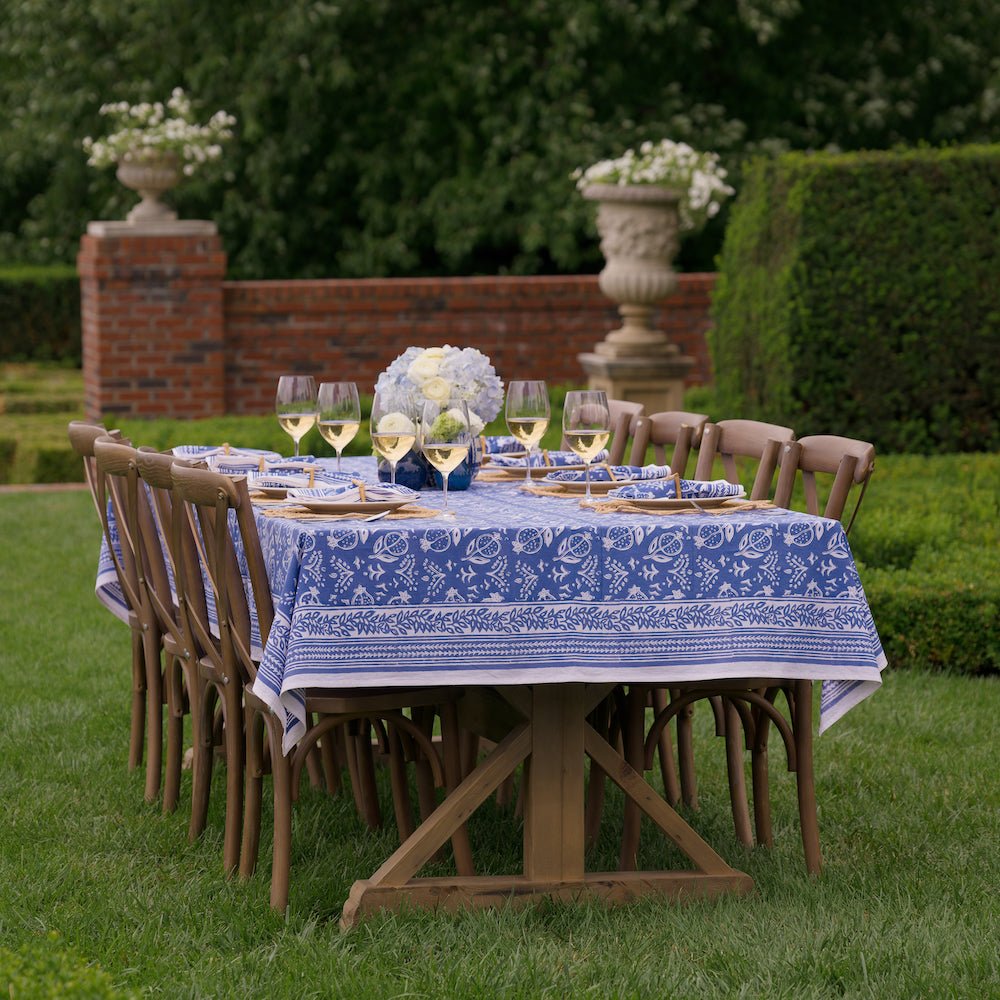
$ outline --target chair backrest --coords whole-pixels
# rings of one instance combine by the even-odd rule
[[[842,521],[852,487],[859,487],[857,499],[845,529],[848,533],[856,517],[874,469],[875,447],[869,442],[832,435],[809,436],[784,445],[780,460],[781,467],[774,499],[779,506],[790,507],[796,479],[801,478],[807,512],[821,514],[816,473],[834,477],[822,515]]]
[[[633,465],[643,465],[648,447],[653,447],[655,461],[660,465],[669,463],[672,471],[684,476],[691,448],[699,445],[709,415],[684,411],[664,411],[646,416],[634,417],[631,431],[633,440],[629,462]],[[666,445],[674,446],[668,459]]]
[[[730,483],[740,483],[740,474],[736,459],[751,460],[757,464],[750,499],[767,499],[771,496],[772,486],[782,444],[794,440],[795,434],[791,428],[753,420],[732,419],[704,425],[695,476],[699,480],[711,480],[714,461],[717,455],[721,458],[725,477]]]
[[[200,563],[212,589],[225,674],[247,686],[256,676],[257,665],[251,649],[251,612],[242,577],[229,515],[233,511],[236,531],[242,545],[255,607],[261,645],[266,644],[274,614],[267,574],[245,477],[232,477],[174,462],[171,472],[176,494],[185,506],[191,521]],[[207,630],[207,623],[195,621],[195,628],[201,636]]]
[[[96,474],[97,503],[105,534],[105,538],[127,604],[143,626],[163,630],[169,623],[160,620],[150,598],[151,590],[169,594],[169,581],[148,496],[139,479],[136,450],[127,443],[105,436],[96,438],[93,443]]]
[[[67,430],[70,443],[73,449],[83,461],[85,477],[93,500],[97,505],[96,464],[94,456],[94,443],[98,438],[107,437],[113,440],[122,440],[121,432],[116,429],[109,431],[100,423],[76,420],[69,423]]]
[[[178,460],[171,454],[141,447],[137,450],[136,459],[140,479],[147,487],[160,548],[174,587],[167,593],[152,592],[151,599],[157,614],[165,624],[175,624],[185,648],[198,657],[210,652],[215,646],[206,647],[196,634],[191,615],[198,615],[201,621],[207,621],[207,605],[196,545],[190,522],[184,512],[183,503],[176,494],[171,471],[173,463],[203,467],[203,463]],[[155,558],[155,550],[150,557]]]

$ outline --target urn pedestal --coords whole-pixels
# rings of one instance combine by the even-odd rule
[[[167,222],[177,220],[176,212],[159,200],[161,195],[177,186],[182,175],[177,157],[171,154],[153,156],[140,156],[119,162],[115,175],[122,184],[140,195],[142,200],[126,215],[130,223]]]
[[[647,413],[682,408],[684,379],[695,362],[667,340],[666,335],[649,324],[655,304],[673,292],[678,282],[672,264],[679,245],[678,192],[653,185],[596,185],[585,188],[582,196],[597,203],[597,226],[606,263],[598,278],[601,291],[618,304],[623,326],[610,332],[592,351],[578,356],[593,389],[603,389],[610,397],[644,403]]]

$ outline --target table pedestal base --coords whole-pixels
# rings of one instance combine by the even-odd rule
[[[442,907],[448,910],[524,904],[543,898],[576,901],[591,897],[617,904],[651,894],[677,899],[748,893],[754,884],[749,876],[730,867],[586,721],[586,716],[607,692],[607,688],[580,684],[546,685],[523,689],[500,689],[503,696],[527,720],[517,724],[427,819],[370,878],[355,883],[342,913],[341,928],[350,928],[358,918],[385,909]],[[696,871],[584,873],[584,755],[588,755],[694,864]],[[526,766],[524,874],[504,876],[413,877],[522,761]]]

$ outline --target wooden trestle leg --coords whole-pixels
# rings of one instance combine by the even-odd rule
[[[340,927],[346,929],[367,914],[409,906],[454,909],[524,904],[541,898],[572,900],[595,896],[610,902],[622,902],[652,893],[674,898],[748,892],[753,884],[749,876],[731,868],[584,719],[606,693],[606,688],[581,684],[563,684],[499,691],[528,720],[517,724],[371,877],[354,883],[343,911]],[[696,866],[694,870],[590,873],[584,872],[584,757],[585,752]],[[414,878],[418,871],[521,762],[531,758],[525,805],[523,875]]]

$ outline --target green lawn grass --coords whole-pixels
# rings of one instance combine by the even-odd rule
[[[96,963],[120,991],[167,997],[648,997],[996,997],[1000,971],[997,925],[1000,770],[1000,680],[913,672],[887,673],[884,687],[816,742],[816,764],[825,870],[815,880],[806,876],[798,840],[793,780],[773,753],[774,850],[745,851],[736,844],[729,814],[721,743],[710,734],[707,710],[696,716],[701,809],[691,822],[729,861],[755,878],[752,896],[679,906],[650,900],[612,910],[596,905],[554,905],[462,915],[411,913],[370,920],[342,935],[335,919],[354,879],[370,874],[394,846],[393,827],[373,835],[362,827],[348,801],[307,790],[296,809],[290,913],[280,918],[268,909],[268,833],[262,845],[263,867],[248,885],[221,875],[221,803],[214,801],[207,836],[192,846],[186,842],[188,773],[177,814],[165,816],[142,800],[142,775],[127,772],[128,633],[92,596],[99,530],[86,493],[0,495],[0,799],[0,992],[6,992],[2,951],[30,947],[70,953],[64,966]],[[478,861],[484,870],[511,868],[518,862],[517,822],[490,806],[471,828]],[[607,865],[614,854],[616,800],[612,799],[595,865]],[[647,834],[640,863],[655,864],[670,856]]]

